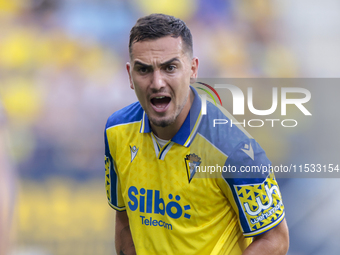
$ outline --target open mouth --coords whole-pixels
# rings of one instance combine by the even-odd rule
[[[166,96],[158,96],[160,97],[155,97],[151,99],[151,103],[155,108],[160,109],[158,110],[164,109],[168,106],[171,100],[171,98]]]

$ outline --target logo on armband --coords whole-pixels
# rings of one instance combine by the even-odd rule
[[[244,213],[250,226],[252,230],[259,230],[262,226],[266,226],[275,221],[281,217],[284,211],[283,205],[280,192],[278,187],[274,178],[269,178],[264,183],[256,185],[235,185],[235,189],[244,211]]]

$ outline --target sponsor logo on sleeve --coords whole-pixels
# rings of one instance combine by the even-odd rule
[[[255,185],[236,185],[234,186],[249,226],[251,231],[255,231],[265,227],[276,221],[280,219],[284,212],[284,209],[282,201],[280,192],[276,182],[274,178],[268,178],[264,183]]]

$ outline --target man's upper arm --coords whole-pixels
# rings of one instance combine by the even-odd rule
[[[242,255],[257,255],[262,254],[279,255],[283,255],[288,252],[289,244],[289,233],[285,218],[279,225],[272,229],[258,236],[254,237],[253,242],[245,251]]]

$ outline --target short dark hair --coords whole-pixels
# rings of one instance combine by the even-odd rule
[[[193,49],[192,36],[190,30],[182,20],[169,15],[161,14],[152,14],[138,19],[134,27],[130,30],[129,51],[130,57],[132,52],[132,44],[136,42],[145,40],[150,39],[158,39],[167,36],[171,36],[175,38],[181,37],[185,47],[191,57],[193,54]]]

